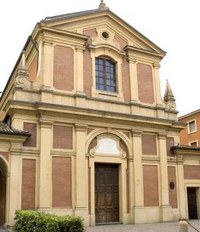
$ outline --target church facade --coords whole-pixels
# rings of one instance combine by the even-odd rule
[[[46,18],[38,23],[29,37],[5,87],[1,97],[0,106],[0,178],[1,189],[0,196],[1,205],[0,214],[1,223],[10,226],[14,223],[15,209],[27,209],[40,210],[61,215],[66,214],[82,216],[87,226],[92,225],[110,223],[139,223],[171,221],[189,217],[189,204],[188,195],[193,194],[198,200],[200,183],[199,176],[199,149],[177,146],[179,142],[179,132],[185,127],[184,123],[178,122],[175,100],[168,82],[164,98],[161,98],[159,70],[161,61],[166,53],[111,11],[102,1],[98,9]],[[196,202],[196,211],[198,218],[199,202]]]

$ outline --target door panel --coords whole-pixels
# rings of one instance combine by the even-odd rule
[[[118,165],[114,164],[96,164],[95,167],[95,207],[96,223],[104,223],[119,222],[119,176]]]

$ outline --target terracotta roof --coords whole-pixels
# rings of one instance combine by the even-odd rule
[[[0,134],[6,134],[21,135],[25,135],[30,136],[31,134],[27,131],[20,130],[12,128],[11,128],[5,123],[4,122],[0,122]]]
[[[177,146],[172,146],[171,148],[172,152],[174,150],[187,150],[200,151],[200,147],[191,146],[187,145],[175,145]]]

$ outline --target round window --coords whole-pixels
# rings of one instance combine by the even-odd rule
[[[109,37],[109,36],[108,32],[104,31],[103,33],[102,31],[102,37],[106,39],[110,38]]]

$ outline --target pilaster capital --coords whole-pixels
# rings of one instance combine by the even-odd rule
[[[129,56],[127,57],[129,58],[127,58],[129,62],[129,63],[136,64],[137,61],[136,58]]]
[[[43,40],[43,44],[46,46],[52,46],[53,44],[53,40],[52,40],[48,38],[45,38],[44,36]]]
[[[44,128],[51,129],[53,124],[53,121],[42,119],[39,120],[40,126],[40,128]]]
[[[142,135],[142,131],[138,130],[132,130],[131,133],[132,137],[141,137]]]
[[[164,132],[159,132],[158,135],[159,140],[166,140],[167,134]]]
[[[76,133],[77,132],[83,132],[87,133],[87,125],[83,124],[75,124]]]
[[[153,66],[155,69],[159,69],[160,67],[160,63],[156,62],[154,64],[153,62]]]
[[[77,45],[75,48],[77,52],[83,52],[85,49],[85,47],[80,45]]]

